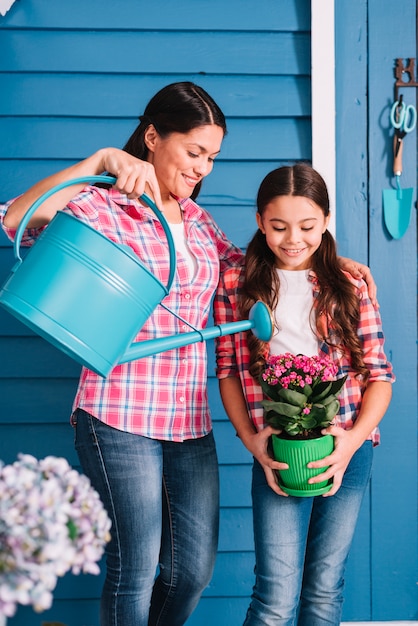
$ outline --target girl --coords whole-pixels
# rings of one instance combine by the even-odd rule
[[[274,314],[275,332],[269,345],[242,333],[217,339],[217,373],[224,407],[240,438],[254,457],[252,490],[256,564],[256,581],[244,626],[336,626],[340,624],[343,595],[344,571],[362,499],[369,481],[373,446],[379,443],[378,425],[391,401],[392,368],[383,351],[383,338],[379,314],[370,301],[365,283],[354,279],[338,266],[335,241],[327,230],[330,215],[327,188],[321,176],[307,164],[283,167],[270,172],[262,182],[257,197],[257,231],[247,249],[245,267],[229,269],[222,277],[214,307],[216,324],[245,318],[252,304],[260,298],[270,306]],[[333,488],[322,497],[290,497],[281,490],[275,476],[288,466],[273,460],[268,453],[269,440],[273,430],[264,424],[261,403],[263,396],[258,380],[267,355],[285,353],[329,355],[339,367],[340,373],[349,375],[340,398],[341,406],[334,425],[323,431],[335,436],[335,448],[332,454],[309,465],[318,468],[329,466],[328,470],[311,479],[313,483],[333,478]]]

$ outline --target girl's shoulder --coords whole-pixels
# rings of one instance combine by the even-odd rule
[[[244,267],[241,265],[235,265],[225,270],[222,274],[222,281],[226,289],[235,289],[241,285],[243,281],[244,277]]]
[[[352,276],[349,272],[345,270],[341,270],[343,274],[350,283],[355,287],[357,294],[358,294],[360,298],[362,294],[365,293],[367,294],[367,285],[365,281],[361,278],[359,279]]]

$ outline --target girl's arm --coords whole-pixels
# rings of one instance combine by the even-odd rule
[[[333,488],[322,497],[328,497],[334,495],[340,488],[345,471],[352,457],[379,423],[383,417],[389,405],[392,394],[392,383],[384,381],[376,381],[369,383],[364,393],[359,413],[353,426],[349,431],[336,426],[332,426],[324,430],[322,434],[332,434],[335,438],[335,448],[331,455],[319,461],[310,463],[308,467],[317,468],[330,466],[327,471],[309,480],[310,484],[333,478]]]
[[[124,151],[116,148],[103,148],[87,158],[74,165],[48,177],[37,183],[13,202],[8,209],[3,221],[5,228],[16,229],[25,214],[32,204],[44,193],[53,187],[63,182],[76,178],[87,177],[108,172],[117,178],[115,185],[117,189],[131,198],[138,197],[149,189],[157,205],[162,206],[160,192],[154,169],[151,164],[140,160]],[[56,193],[45,201],[34,214],[28,224],[28,228],[38,228],[49,223],[59,209],[64,208],[71,199],[87,185],[82,184],[67,187]]]
[[[280,488],[277,483],[275,476],[275,470],[287,469],[287,464],[274,461],[267,453],[267,449],[268,441],[272,433],[276,432],[269,426],[259,432],[256,431],[249,417],[245,400],[240,380],[238,377],[228,377],[219,380],[221,397],[224,407],[229,418],[236,430],[239,437],[245,446],[263,467],[268,485],[279,495],[288,496]]]

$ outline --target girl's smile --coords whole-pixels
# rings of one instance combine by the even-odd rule
[[[288,270],[310,269],[312,256],[321,244],[322,236],[328,225],[330,216],[325,217],[321,208],[310,199],[300,196],[286,195],[288,196],[278,196],[268,203],[262,215],[256,214],[258,226],[265,235],[267,244],[270,249],[275,255],[278,268]]]

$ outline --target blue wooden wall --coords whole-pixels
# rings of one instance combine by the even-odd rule
[[[418,618],[417,572],[417,325],[417,243],[415,193],[409,230],[400,240],[392,239],[386,229],[383,217],[382,190],[393,188],[392,163],[393,131],[390,127],[389,114],[394,100],[395,58],[417,58],[416,3],[412,0],[400,0],[394,4],[391,0],[353,0],[349,2],[336,2],[337,184],[337,235],[341,253],[368,262],[378,285],[378,294],[386,338],[386,351],[393,364],[397,378],[390,407],[381,425],[382,444],[376,451],[371,489],[363,510],[368,519],[369,530],[365,522],[356,537],[358,549],[363,544],[364,553],[358,570],[363,578],[357,607],[351,609],[355,619],[389,620]],[[416,131],[404,139],[404,171],[401,186],[417,188],[417,139]],[[407,103],[417,105],[416,87],[401,89]]]
[[[210,210],[232,240],[244,248],[254,229],[254,200],[259,182],[268,170],[286,162],[311,157],[310,87],[310,0],[198,0],[120,1],[95,0],[60,3],[44,0],[17,0],[0,24],[0,202],[16,195],[40,178],[78,160],[104,145],[122,146],[151,95],[168,82],[193,79],[207,89],[221,105],[227,117],[229,132],[212,174],[205,182],[199,201]],[[0,310],[0,458],[10,463],[20,450],[42,457],[48,454],[63,455],[78,467],[68,419],[79,369],[76,364]],[[251,458],[236,438],[221,406],[214,371],[213,346],[209,344],[209,390],[220,461],[221,487],[221,536],[214,578],[190,622],[190,626],[234,626],[242,623],[253,581],[253,550],[250,493]],[[390,532],[386,511],[376,508],[373,492],[366,500],[349,565],[344,620],[384,618],[373,611],[374,598],[387,597],[385,589],[396,581],[390,603],[393,616],[399,619],[412,617],[411,592],[401,592],[401,602],[393,598],[410,580],[413,570],[410,554],[403,568],[387,551]],[[356,113],[361,109],[361,126],[349,123],[349,132],[341,132],[349,146],[363,146],[345,166],[339,182],[342,201],[338,215],[342,253],[368,261],[368,191],[361,188],[368,175],[356,176],[367,160],[367,104],[360,108],[348,101]],[[33,626],[58,620],[69,626],[98,626],[97,612],[101,578],[89,576],[67,576],[58,584],[52,609],[39,616],[22,607],[10,626]],[[350,5],[364,37],[351,36],[343,14],[339,23],[339,67],[353,68],[367,81],[367,12],[370,2],[357,0],[343,4],[348,12]],[[0,232],[0,283],[13,263],[12,247]],[[411,509],[405,505],[397,526],[407,524],[404,542],[413,541]],[[377,247],[372,271],[377,274],[382,309],[389,309],[383,286],[386,279],[377,268]],[[342,188],[354,178],[357,185],[354,195],[356,221]],[[371,560],[376,558],[380,568],[379,552],[386,552],[391,580]],[[352,98],[358,77],[350,70]],[[391,508],[388,493],[379,506]],[[380,547],[374,528],[386,541]],[[382,451],[383,464],[388,462],[387,449]],[[357,53],[365,56],[357,69]],[[357,220],[362,228],[353,229]],[[414,0],[402,0],[411,6]]]

